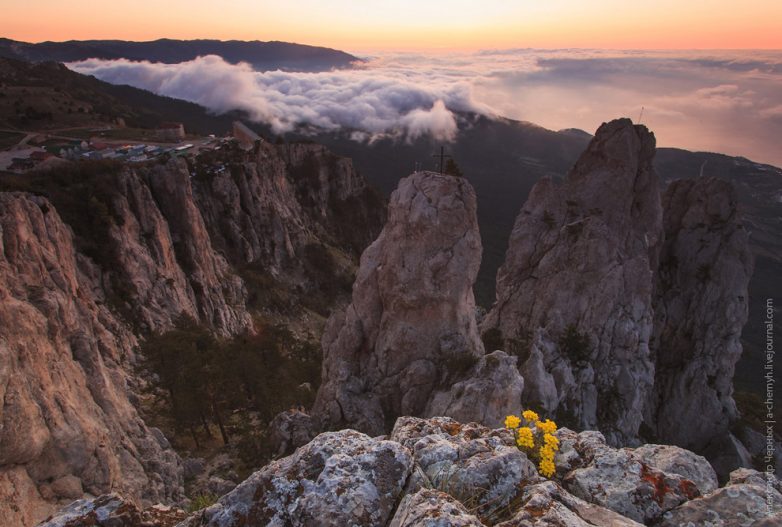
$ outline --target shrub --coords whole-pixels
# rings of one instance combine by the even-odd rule
[[[192,513],[206,508],[214,504],[218,499],[216,495],[212,494],[201,494],[194,497],[191,501],[188,507],[188,512]]]
[[[505,427],[513,431],[517,447],[538,464],[540,474],[549,478],[556,472],[554,457],[559,448],[559,441],[555,435],[557,428],[556,424],[551,420],[541,421],[537,413],[530,410],[522,411],[522,416],[508,415],[505,420]]]
[[[580,332],[574,324],[571,324],[566,327],[564,332],[561,336],[558,343],[560,348],[565,355],[575,362],[584,362],[589,361],[592,351],[589,339],[587,335]]]

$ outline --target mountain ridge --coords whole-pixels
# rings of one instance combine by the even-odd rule
[[[168,63],[184,62],[205,55],[218,55],[230,63],[248,62],[258,71],[280,69],[294,71],[324,71],[349,67],[362,59],[342,51],[330,48],[277,41],[254,41],[204,39],[182,40],[163,38],[150,41],[102,40],[72,40],[61,42],[48,41],[37,43],[30,43],[0,38],[0,56],[35,62],[47,61],[76,62],[88,59],[121,59]]]

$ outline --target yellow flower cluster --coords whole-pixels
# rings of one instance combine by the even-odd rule
[[[509,429],[514,429],[518,428],[520,424],[520,420],[517,416],[513,415],[508,415],[505,419],[505,427]]]
[[[554,475],[555,471],[556,471],[555,466],[553,460],[547,459],[541,459],[539,466],[540,473],[544,476],[549,478]]]
[[[534,423],[535,423],[539,420],[539,416],[536,412],[529,410],[527,410],[522,413],[522,417],[529,422]]]
[[[514,431],[516,445],[527,452],[528,456],[539,459],[538,467],[541,474],[546,477],[552,477],[556,471],[554,458],[560,446],[558,438],[553,435],[557,430],[556,423],[548,419],[541,421],[537,413],[527,409],[521,415],[526,425],[521,427],[522,421],[517,415],[508,415],[505,420],[505,427]]]
[[[556,423],[548,419],[544,422],[539,422],[536,424],[537,428],[546,434],[553,434],[557,429]]]
[[[517,430],[516,435],[516,443],[518,447],[530,448],[530,449],[534,448],[534,441],[533,434],[531,429],[527,427],[522,427]]]

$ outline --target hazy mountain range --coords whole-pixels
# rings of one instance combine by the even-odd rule
[[[322,71],[349,66],[360,59],[344,52],[328,48],[273,41],[269,42],[255,41],[187,40],[160,39],[155,41],[139,42],[116,40],[99,40],[29,43],[2,38],[0,42],[0,56],[35,62],[47,61],[72,62],[93,58],[102,59],[121,59],[168,63],[177,63],[191,60],[203,55],[219,55],[232,64],[243,62],[249,63],[257,70]]]

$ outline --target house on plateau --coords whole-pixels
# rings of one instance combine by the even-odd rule
[[[171,122],[163,122],[156,130],[156,135],[158,139],[166,141],[179,141],[185,138],[185,131],[183,123]]]

